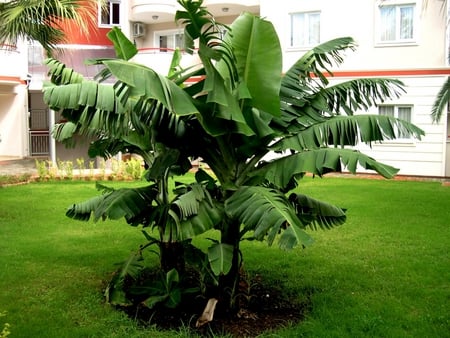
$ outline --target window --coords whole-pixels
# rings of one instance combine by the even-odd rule
[[[388,5],[379,7],[380,19],[380,31],[379,40],[381,43],[386,42],[413,42],[415,38],[415,25],[414,21],[415,13],[415,4],[404,4],[402,5]]]
[[[308,47],[313,46],[320,43],[320,12],[306,12],[302,13],[294,13],[290,15],[291,19],[290,26],[291,26],[290,43],[290,47]]]
[[[411,122],[412,112],[412,107],[410,106],[385,105],[384,105],[380,106],[379,107],[379,115],[383,115],[395,117],[404,120],[408,122]],[[396,134],[397,134],[397,138],[402,139],[408,139],[410,138],[403,130],[399,129]]]
[[[105,2],[107,3],[103,6],[105,7],[100,8],[100,18],[99,18],[101,27],[102,26],[108,26],[119,25],[120,23],[120,0],[111,0]]]
[[[184,34],[182,33],[178,33],[172,32],[174,33],[164,33],[158,34],[158,38],[159,44],[160,52],[165,52],[173,50],[177,48],[184,49]]]

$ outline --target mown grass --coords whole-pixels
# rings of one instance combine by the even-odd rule
[[[287,252],[259,243],[243,243],[245,266],[252,274],[261,273],[265,279],[285,285],[290,294],[297,294],[300,300],[308,298],[310,307],[303,322],[262,336],[270,337],[446,337],[450,331],[450,188],[435,182],[388,181],[341,178],[312,179],[307,177],[298,188],[311,196],[329,201],[348,209],[348,222],[339,228],[313,233],[317,243],[310,247]],[[64,217],[65,208],[70,204],[90,197],[97,193],[92,182],[47,182],[0,188],[0,312],[7,311],[7,317],[0,317],[0,332],[4,322],[10,323],[11,337],[188,337],[193,333],[186,329],[175,332],[159,332],[152,327],[143,329],[132,319],[104,304],[101,291],[115,268],[114,264],[124,259],[144,241],[139,231],[118,221],[82,223]],[[108,182],[114,185],[129,185],[131,182]]]

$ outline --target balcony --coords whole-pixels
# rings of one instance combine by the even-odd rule
[[[27,63],[26,54],[22,53],[14,46],[4,45],[0,45],[0,76],[5,79],[8,78],[16,78],[20,79],[27,71]]]
[[[146,0],[130,0],[130,21],[141,22],[147,24],[151,24],[169,22],[173,22],[176,11],[180,8],[176,0],[160,0],[156,1]],[[236,16],[245,11],[259,14],[260,0],[254,0],[226,1],[220,0],[207,0],[203,3],[215,17],[226,16]]]
[[[176,0],[160,0],[156,1],[146,0],[130,0],[130,21],[141,22],[148,24],[167,22],[173,22],[175,14],[179,6]]]
[[[169,70],[170,65],[172,60],[174,50],[169,48],[140,48],[138,54],[132,60],[137,63],[142,64],[152,69],[162,75],[167,75]],[[192,55],[186,53],[182,53],[181,67],[186,68],[200,63],[199,56],[195,53]]]

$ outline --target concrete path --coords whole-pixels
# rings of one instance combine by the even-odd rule
[[[13,175],[15,176],[25,174],[37,175],[37,171],[35,161],[35,159],[31,158],[20,159],[12,157],[6,157],[0,156],[0,175]]]

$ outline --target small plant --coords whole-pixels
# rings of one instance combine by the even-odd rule
[[[66,168],[65,162],[59,159],[57,161],[57,173],[63,178],[65,177],[66,173],[65,166]]]
[[[132,179],[136,180],[141,179],[143,172],[143,168],[141,164],[141,161],[135,158],[131,158],[131,159],[125,162],[125,171],[126,175]]]
[[[50,179],[54,179],[57,175],[58,171],[58,167],[53,161],[49,160],[47,160],[48,172],[48,176],[49,174]]]
[[[77,158],[76,161],[77,162],[77,166],[80,171],[85,169],[85,162],[84,158]]]
[[[63,178],[72,179],[73,177],[73,162],[71,161],[66,161],[58,160],[57,163],[57,173]]]
[[[66,161],[65,163],[65,167],[66,177],[69,179],[73,179],[73,172],[74,166],[72,161]]]
[[[161,276],[160,280],[152,281],[147,280],[150,284],[140,288],[140,291],[148,291],[149,297],[142,302],[142,303],[151,309],[159,304],[168,308],[176,308],[180,303],[182,299],[182,295],[185,293],[193,293],[198,291],[198,288],[183,288],[180,279],[179,275],[176,269],[172,269],[166,273],[161,272],[160,276]]]
[[[94,166],[95,162],[92,160],[90,161],[89,162],[89,174],[90,178],[93,178],[94,176]]]
[[[39,179],[41,180],[47,177],[48,173],[49,174],[47,166],[45,161],[36,159],[35,162],[36,167],[38,174]]]
[[[116,177],[120,175],[121,173],[121,161],[117,161],[119,160],[113,158],[112,160],[111,158],[111,168],[113,177]]]
[[[101,174],[103,179],[105,179],[106,175],[106,161],[103,159],[102,158],[100,164],[100,168]]]
[[[86,169],[85,165],[85,161],[84,158],[77,158],[76,160],[77,166],[79,173],[79,177],[82,178],[84,173],[85,168]]]

